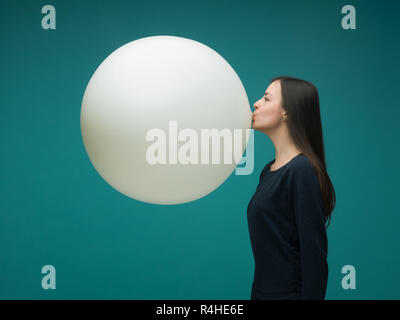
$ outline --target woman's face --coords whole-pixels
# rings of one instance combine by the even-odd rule
[[[252,117],[253,119],[253,129],[260,131],[263,131],[275,128],[279,126],[283,119],[282,117],[285,113],[285,109],[283,111],[282,104],[281,85],[279,80],[274,80],[268,87],[263,97],[254,103],[255,110]]]

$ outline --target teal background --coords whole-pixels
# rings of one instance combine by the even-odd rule
[[[168,206],[152,205],[131,199],[114,190],[98,175],[86,155],[80,132],[80,105],[86,85],[98,65],[113,51],[130,41],[152,35],[176,35],[196,40],[214,49],[230,63],[244,83],[251,105],[262,96],[270,78],[280,75],[290,75],[312,81],[319,91],[328,170],[336,191],[337,203],[328,232],[329,242],[329,275],[327,299],[400,299],[400,266],[398,228],[400,217],[397,201],[400,175],[396,168],[398,164],[398,120],[400,113],[398,100],[399,44],[398,38],[400,5],[398,1],[228,1],[224,0],[178,1],[6,1],[0,3],[1,38],[0,117],[1,157],[0,162],[0,299],[249,299],[254,266],[247,226],[246,208],[258,182],[260,171],[266,163],[274,158],[274,148],[268,137],[259,132],[255,133],[255,171],[249,176],[231,175],[227,181],[211,194],[192,203]],[[41,8],[46,4],[54,5],[57,11],[57,30],[41,29]],[[41,289],[41,267],[47,264],[54,265],[57,272],[57,290]],[[343,30],[341,8],[347,4],[355,5],[357,14],[357,30]],[[341,268],[349,263],[357,270],[357,290],[343,290]]]

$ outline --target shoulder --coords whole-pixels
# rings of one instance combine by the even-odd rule
[[[304,169],[312,167],[311,162],[308,157],[304,154],[300,154],[292,160],[291,167],[294,168],[302,168]]]
[[[299,156],[294,159],[290,165],[290,174],[293,178],[294,179],[303,179],[301,180],[308,179],[315,180],[317,177],[317,175],[314,167],[313,167],[311,162],[307,156],[303,154],[300,154]]]
[[[315,208],[319,207],[324,208],[322,193],[318,177],[317,171],[316,171],[308,157],[303,154],[292,162],[290,169],[290,178],[288,179],[289,187],[289,200],[295,202],[299,206],[304,206],[312,211],[311,207],[315,209]]]

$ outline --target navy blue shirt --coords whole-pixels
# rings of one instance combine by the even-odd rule
[[[324,299],[326,290],[328,274],[327,253],[327,239],[322,195],[319,185],[317,174],[307,157],[302,153],[296,156],[283,166],[273,171],[270,168],[275,159],[268,163],[262,170],[257,188],[248,205],[247,212],[248,225],[251,244],[255,262],[255,269],[252,290],[252,299]]]

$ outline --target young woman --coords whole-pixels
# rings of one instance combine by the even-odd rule
[[[253,128],[267,135],[273,142],[275,149],[275,159],[266,164],[261,172],[258,186],[248,205],[247,213],[249,232],[255,263],[255,269],[251,295],[251,299],[325,299],[328,275],[326,223],[330,221],[331,214],[335,205],[335,192],[326,168],[318,93],[314,85],[307,81],[291,77],[283,76],[272,79],[263,97],[254,104]]]

